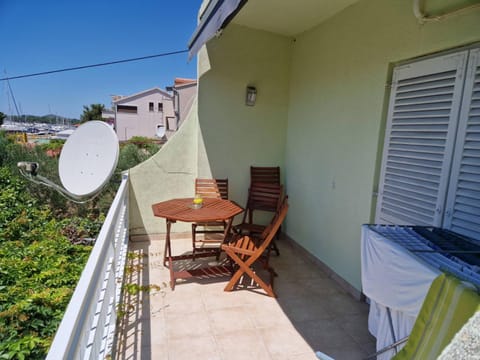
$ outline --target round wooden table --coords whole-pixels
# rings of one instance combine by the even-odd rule
[[[175,284],[175,280],[179,278],[188,278],[196,275],[187,271],[175,272],[173,266],[173,261],[178,260],[193,259],[192,255],[186,255],[172,256],[170,232],[171,232],[171,224],[177,221],[188,222],[202,222],[223,221],[227,222],[224,239],[230,231],[232,222],[234,217],[245,210],[232,201],[214,198],[204,198],[203,203],[201,208],[195,208],[193,204],[193,198],[181,198],[179,199],[173,199],[154,204],[152,205],[152,209],[155,216],[165,218],[166,220],[166,234],[164,254],[164,266],[166,266],[167,260],[170,273],[170,284],[173,291]],[[203,256],[212,256],[211,252],[202,254],[197,254],[196,257]]]

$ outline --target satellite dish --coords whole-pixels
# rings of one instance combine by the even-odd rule
[[[157,125],[157,129],[156,136],[160,138],[164,138],[163,137],[165,134],[165,126],[161,125]]]
[[[111,126],[104,122],[100,121],[88,121],[79,127],[68,139],[64,145],[59,160],[59,174],[61,182],[67,191],[75,196],[82,197],[90,196],[102,188],[108,181],[113,174],[117,164],[119,152],[119,145],[117,136]]]
[[[95,196],[105,185],[113,174],[118,161],[119,151],[119,144],[117,136],[110,125],[102,121],[88,121],[80,126],[69,136],[62,149],[59,161],[59,175],[63,188],[44,177],[38,175],[39,164],[34,162],[19,162],[17,165],[22,175],[34,182],[52,187],[68,198],[76,202],[86,202]]]

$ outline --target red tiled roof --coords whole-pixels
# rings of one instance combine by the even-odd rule
[[[196,81],[195,79],[181,78],[175,78],[174,83],[175,86],[180,85],[188,84],[192,83],[196,83]]]

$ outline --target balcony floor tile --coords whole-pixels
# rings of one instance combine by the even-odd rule
[[[319,350],[337,359],[360,359],[375,351],[375,340],[367,330],[368,306],[354,299],[323,271],[282,239],[277,244],[281,253],[279,257],[272,255],[271,262],[279,276],[275,280],[276,299],[266,296],[261,289],[250,286],[230,292],[222,291],[229,279],[224,277],[209,279],[193,279],[178,281],[173,292],[167,285],[169,280],[169,271],[163,265],[164,240],[145,242],[131,242],[129,248],[128,270],[125,283],[143,286],[139,291],[125,294],[126,312],[119,328],[116,359],[157,359],[161,360],[204,359],[234,360],[238,359],[293,360],[316,359],[315,351]],[[191,251],[191,238],[187,235],[171,241],[174,255]],[[195,259],[195,266],[213,262],[213,258]],[[191,266],[191,262],[178,262],[177,267]]]

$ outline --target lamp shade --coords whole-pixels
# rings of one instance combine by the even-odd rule
[[[249,106],[254,106],[256,101],[257,91],[255,87],[251,86],[247,86],[246,91],[246,105]]]

